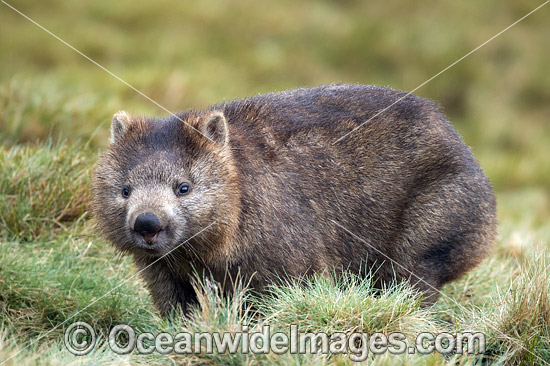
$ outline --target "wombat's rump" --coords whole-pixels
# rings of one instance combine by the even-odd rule
[[[491,185],[468,148],[433,102],[395,90],[363,85],[331,85],[308,89],[298,89],[229,102],[201,111],[191,111],[161,119],[116,114],[112,121],[112,144],[100,161],[93,178],[93,210],[101,232],[115,247],[133,256],[160,312],[165,313],[178,304],[185,308],[196,299],[189,278],[192,268],[209,271],[218,282],[240,275],[251,279],[251,286],[259,290],[276,279],[328,270],[360,272],[375,267],[378,284],[407,279],[433,301],[439,288],[477,265],[488,253],[495,235],[495,200]]]

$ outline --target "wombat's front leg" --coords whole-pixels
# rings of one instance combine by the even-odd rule
[[[162,260],[147,267],[136,261],[139,267],[144,268],[141,275],[144,280],[151,295],[154,304],[160,312],[162,316],[166,316],[179,306],[183,311],[185,315],[190,312],[191,306],[197,302],[197,297],[195,291],[192,286],[187,275],[174,275],[165,265]]]

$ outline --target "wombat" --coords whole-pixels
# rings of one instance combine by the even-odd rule
[[[221,283],[228,283],[227,278],[245,277],[252,289],[259,291],[284,278],[298,278],[325,271],[348,271],[364,274],[366,269],[374,270],[377,288],[393,282],[408,281],[431,303],[444,283],[456,279],[482,261],[490,251],[496,230],[496,205],[492,186],[465,144],[433,102],[404,92],[381,87],[357,85],[329,85],[306,89],[297,89],[228,102],[200,111],[190,111],[164,118],[134,117],[122,112],[113,115],[111,145],[99,162],[93,177],[92,210],[103,235],[119,250],[132,255],[159,311],[164,315],[179,305],[185,312],[197,299],[190,279],[194,270],[204,271]]]

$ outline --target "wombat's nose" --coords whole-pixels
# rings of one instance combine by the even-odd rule
[[[150,243],[154,241],[158,232],[164,229],[158,217],[154,214],[150,212],[140,213],[136,219],[134,225],[134,230],[142,235],[147,243]]]

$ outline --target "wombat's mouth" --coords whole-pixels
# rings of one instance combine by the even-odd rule
[[[142,254],[150,255],[155,257],[167,254],[172,248],[172,244],[173,240],[170,235],[169,230],[162,230],[155,233],[138,233],[134,231],[132,233],[132,240],[134,250]]]
[[[144,240],[147,244],[154,244],[157,238],[159,233],[142,233],[142,236]]]
[[[170,251],[170,247],[169,249],[166,245],[159,243],[151,244],[147,244],[145,245],[141,243],[137,244],[136,242],[134,252],[138,252],[142,255],[145,255],[153,257],[159,257],[168,254]]]

